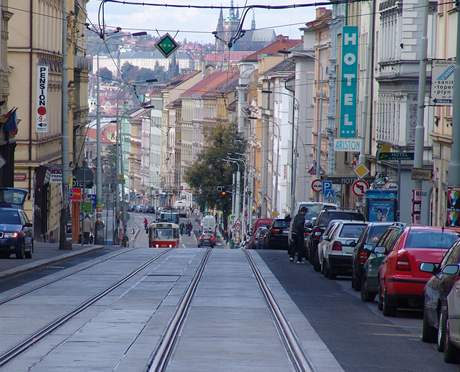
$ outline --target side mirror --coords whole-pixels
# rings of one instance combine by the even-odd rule
[[[435,273],[437,269],[437,265],[436,265],[432,263],[421,263],[420,266],[420,271],[428,273],[433,274]],[[458,268],[457,266],[457,270],[458,272]]]
[[[356,241],[352,241],[352,243],[351,241],[349,245],[352,247],[354,247],[358,244],[357,243]]]
[[[442,270],[442,274],[448,275],[450,276],[454,276],[458,274],[460,269],[459,265],[453,264],[449,264],[451,265],[446,265]]]
[[[32,228],[32,223],[29,222],[24,225],[24,226],[28,228]]]
[[[377,254],[378,255],[384,255],[385,253],[385,248],[383,246],[379,246],[374,248],[373,253]]]

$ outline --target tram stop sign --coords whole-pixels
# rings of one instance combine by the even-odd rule
[[[160,51],[165,58],[168,58],[179,46],[172,36],[169,35],[169,33],[167,33],[161,37],[159,41],[155,44],[156,48]]]

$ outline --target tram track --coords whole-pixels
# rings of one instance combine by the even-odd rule
[[[188,313],[190,309],[190,306],[197,288],[200,282],[203,273],[212,251],[212,248],[208,248],[204,254],[196,271],[190,283],[181,299],[177,308],[169,323],[161,340],[149,359],[148,366],[146,371],[151,372],[162,372],[166,371],[169,361]]]
[[[313,372],[314,370],[303,352],[302,347],[299,341],[273,295],[266,281],[260,271],[252,255],[245,249],[243,249],[245,255],[247,259],[264,298],[270,311],[278,332],[286,349],[290,360],[294,368],[298,372]]]
[[[65,314],[57,318],[32,334],[8,350],[0,354],[0,368],[27,350],[32,346],[44,338],[76,316],[113,291],[143,270],[171,251],[172,250],[165,250],[142,264],[115,283],[111,285],[97,294],[87,299],[72,310]],[[68,276],[75,274],[73,273]]]

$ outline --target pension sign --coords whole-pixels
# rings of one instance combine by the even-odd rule
[[[356,119],[357,83],[358,61],[358,26],[344,26],[342,36],[341,76],[341,104],[340,127],[340,138],[352,138],[356,137]]]

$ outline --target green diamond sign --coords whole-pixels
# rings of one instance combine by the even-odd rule
[[[169,35],[169,33],[164,34],[161,38],[155,45],[160,52],[162,53],[165,58],[167,58],[180,46],[175,42],[174,38]]]

